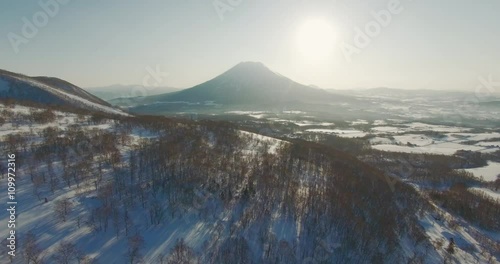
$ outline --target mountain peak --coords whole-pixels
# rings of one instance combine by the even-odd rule
[[[261,62],[249,61],[246,61],[238,63],[235,67],[259,67],[268,68]]]
[[[258,62],[247,61],[245,62],[241,62],[228,70],[221,76],[231,76],[231,78],[237,78],[237,79],[241,78],[245,79],[250,78],[272,78],[278,75],[275,73],[262,63]]]
[[[201,102],[212,101],[218,104],[231,105],[243,104],[248,105],[256,105],[295,102],[330,102],[338,100],[337,96],[329,94],[325,91],[298,83],[288,78],[273,71],[260,62],[241,62],[222,74],[206,82],[173,94],[167,94],[147,99],[151,102]]]
[[[271,71],[270,69],[261,62],[245,61],[246,62],[241,62],[236,65],[232,68],[230,70],[236,69],[249,70],[260,70]]]
[[[238,65],[245,66],[243,65],[250,66],[257,66],[266,67],[263,62],[257,61],[243,61],[235,65],[238,66]]]

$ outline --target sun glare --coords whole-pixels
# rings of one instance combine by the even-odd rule
[[[297,47],[299,52],[305,59],[312,60],[316,60],[323,59],[329,56],[334,48],[335,40],[335,34],[334,29],[330,22],[322,19],[311,19],[304,22],[299,28],[297,32]]]

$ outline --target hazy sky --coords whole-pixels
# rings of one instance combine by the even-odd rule
[[[177,87],[189,87],[208,80],[242,61],[260,61],[272,69],[301,83],[339,89],[383,86],[412,89],[450,89],[473,90],[478,84],[478,77],[491,75],[500,82],[500,0],[473,0],[400,0],[399,5],[392,0],[216,0],[153,0],[145,1],[133,0],[107,1],[85,0],[58,0],[69,2],[44,11],[39,3],[58,3],[53,0],[36,1],[0,1],[0,68],[30,75],[44,75],[60,77],[83,87],[117,84],[141,84],[150,69],[158,69],[169,74],[159,84]],[[26,20],[38,30],[35,35],[27,29]],[[366,35],[356,42],[356,35]],[[377,21],[374,12],[380,14]]]

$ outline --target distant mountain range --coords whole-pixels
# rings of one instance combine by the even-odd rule
[[[183,90],[179,88],[167,87],[145,87],[141,85],[122,85],[118,84],[114,85],[98,87],[83,88],[87,91],[105,100],[111,101],[114,99],[123,99],[141,96],[149,96],[168,93],[174,92]]]
[[[460,97],[469,96],[475,91],[463,91],[445,90],[415,89],[406,89],[383,87],[377,87],[373,88],[362,89],[344,90],[328,90],[330,91],[342,94],[348,95],[352,95],[358,97],[385,97],[397,99],[398,98],[404,98],[427,97]]]
[[[500,99],[499,101],[495,101],[481,102],[481,106],[492,108],[496,108],[500,109]]]
[[[271,70],[260,62],[242,62],[216,77],[210,80],[190,88],[182,90],[170,87],[148,87],[129,85],[116,85],[83,89],[64,80],[51,77],[31,77],[3,70],[0,70],[0,98],[73,107],[112,113],[124,113],[112,106],[127,107],[132,113],[144,114],[195,113],[222,113],[234,110],[267,110],[292,109],[326,114],[328,117],[345,118],[356,115],[374,119],[384,109],[379,109],[381,100],[399,103],[403,100],[417,100],[458,102],[475,95],[471,92],[423,90],[408,90],[384,87],[354,90],[326,90],[298,83]],[[482,107],[496,109],[500,107],[498,97],[493,96],[488,102],[480,102]]]
[[[31,77],[3,70],[0,70],[0,99],[12,99],[18,101],[26,101],[43,104],[56,105],[109,113],[114,114],[124,114],[122,111],[114,108],[107,102],[68,82],[57,78],[49,77]]]

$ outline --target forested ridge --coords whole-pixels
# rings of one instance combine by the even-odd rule
[[[54,109],[35,109],[14,113],[11,106],[5,106],[3,122],[26,130],[5,135],[2,141],[2,149],[19,157],[19,174],[30,186],[22,186],[44,206],[49,206],[55,224],[71,223],[77,232],[84,229],[102,239],[127,241],[113,263],[293,263],[423,263],[440,256],[416,216],[434,212],[434,206],[413,187],[348,153],[323,144],[297,139],[279,140],[240,130],[237,126],[226,122],[188,120],[151,116],[126,117],[82,112],[70,114]],[[101,263],[100,255],[89,253],[79,240],[63,239],[49,248],[38,243],[39,226],[32,224],[33,230],[25,228],[21,242],[33,246],[20,248],[27,263]],[[152,239],[148,234],[165,230],[166,237],[175,236],[168,243]],[[451,197],[433,193],[433,199],[448,201]],[[178,235],[177,231],[187,233],[191,236]],[[499,228],[489,223],[483,223],[488,227]],[[159,251],[154,245],[162,246]]]

